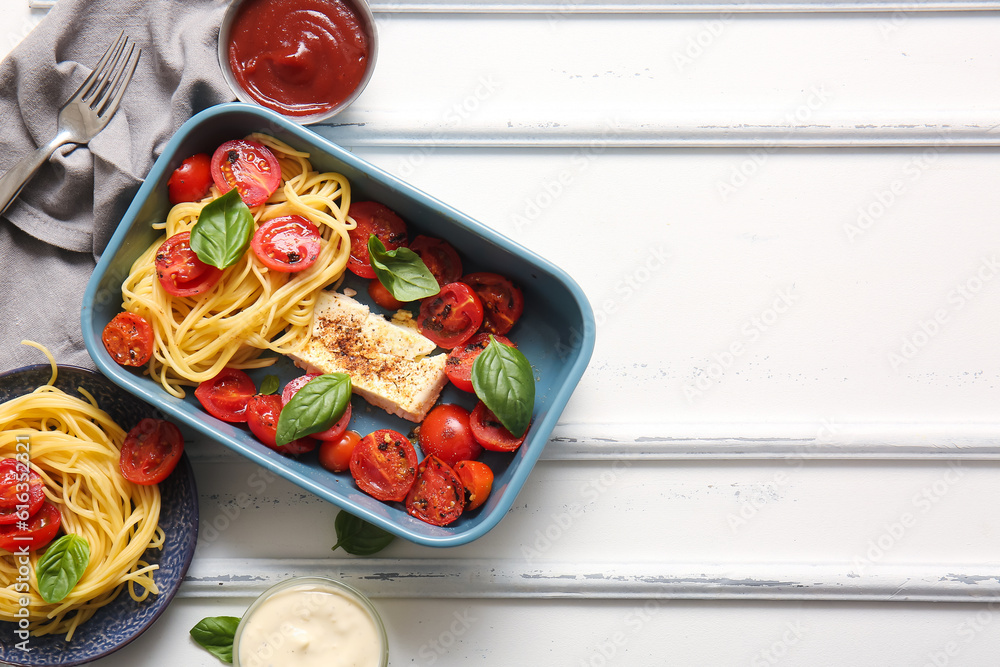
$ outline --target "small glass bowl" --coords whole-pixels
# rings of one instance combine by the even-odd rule
[[[326,589],[330,594],[341,596],[355,603],[370,616],[374,624],[379,643],[377,667],[387,667],[389,654],[387,634],[382,620],[378,612],[366,596],[351,586],[336,580],[324,577],[295,577],[279,583],[267,589],[251,604],[243,615],[234,636],[233,647],[233,667],[252,667],[260,661],[254,661],[245,655],[241,663],[241,639],[254,614],[267,600],[280,593],[299,587],[309,590]]]
[[[378,38],[374,16],[366,0],[343,0],[355,11],[363,26],[369,45],[369,54],[366,68],[358,85],[351,94],[331,109],[311,115],[294,115],[282,113],[279,109],[275,111],[290,120],[303,125],[318,123],[327,120],[344,110],[360,95],[367,85],[375,69],[378,50]],[[247,93],[238,82],[231,68],[228,51],[232,26],[240,8],[247,0],[232,0],[223,16],[218,38],[218,59],[224,78],[239,101],[266,107]]]

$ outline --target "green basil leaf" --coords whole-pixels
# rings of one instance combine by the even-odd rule
[[[476,394],[497,417],[507,430],[519,437],[525,433],[532,417],[535,393],[535,383],[530,363],[518,349],[497,342],[491,335],[489,344],[478,356],[473,364],[471,375],[472,384]]]
[[[335,520],[335,526],[338,542],[332,547],[334,551],[338,548],[342,548],[349,554],[362,556],[373,555],[388,546],[396,538],[392,534],[377,526],[344,511],[340,511]]]
[[[280,380],[275,374],[267,374],[262,381],[259,392],[262,395],[268,395],[276,393],[280,385]]]
[[[191,247],[201,261],[221,269],[231,266],[244,254],[249,244],[253,231],[253,217],[249,209],[241,199],[236,187],[204,206],[195,225],[191,228],[190,241]]]
[[[341,417],[349,404],[352,389],[350,377],[343,373],[332,373],[316,377],[303,386],[281,410],[277,426],[276,440],[277,446],[282,446],[296,439],[325,430]]]
[[[76,534],[66,534],[50,544],[38,562],[36,572],[39,594],[49,604],[60,602],[69,594],[79,581],[88,566],[90,555],[90,546],[86,539]]]
[[[384,287],[399,301],[409,302],[435,295],[441,290],[437,281],[418,254],[406,247],[402,247],[389,251],[378,237],[373,234],[369,236],[368,247],[371,265],[377,277]]]
[[[220,616],[216,617],[207,617],[203,619],[190,630],[190,634],[197,643],[221,660],[227,663],[232,663],[233,655],[233,644],[235,633],[241,618],[229,616]]]

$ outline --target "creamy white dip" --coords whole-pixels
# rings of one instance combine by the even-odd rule
[[[240,667],[378,667],[382,654],[382,642],[373,617],[359,602],[334,588],[315,583],[305,583],[281,590],[261,601],[245,620],[236,648]]]

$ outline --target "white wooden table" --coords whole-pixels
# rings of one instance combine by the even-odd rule
[[[599,323],[595,356],[539,463],[508,516],[486,537],[458,549],[434,550],[398,541],[373,560],[331,553],[335,508],[280,480],[262,480],[257,468],[211,442],[190,444],[200,489],[202,533],[188,580],[166,614],[140,639],[100,664],[105,667],[219,664],[188,638],[188,629],[205,615],[238,615],[267,584],[292,574],[319,572],[346,578],[372,595],[387,624],[393,665],[995,665],[1000,647],[1000,315],[1000,132],[1000,15],[995,2],[950,2],[898,4],[881,13],[824,12],[819,2],[739,6],[617,2],[376,4],[382,48],[372,84],[337,126],[317,130],[565,267],[589,294]],[[9,47],[38,19],[18,0],[3,0]]]

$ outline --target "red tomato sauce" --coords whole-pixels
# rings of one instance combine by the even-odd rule
[[[370,46],[361,21],[353,9],[342,0],[248,0],[240,9],[230,30],[229,60],[234,76],[242,88],[257,102],[286,115],[303,116],[326,112],[347,98],[360,84],[370,56]]]

